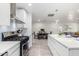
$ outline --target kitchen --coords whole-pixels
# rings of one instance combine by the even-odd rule
[[[3,56],[79,56],[79,26],[78,28],[79,22],[79,6],[78,8],[79,4],[77,3],[3,3],[1,4],[0,2],[0,15],[1,15],[0,19],[3,19],[1,20],[0,21],[0,55]],[[43,34],[39,34],[41,33],[43,32]]]

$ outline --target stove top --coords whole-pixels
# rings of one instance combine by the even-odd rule
[[[29,36],[22,36],[12,35],[14,36],[10,36],[3,38],[3,41],[21,41],[25,40],[28,41],[29,40]]]

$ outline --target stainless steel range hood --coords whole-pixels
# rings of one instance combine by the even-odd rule
[[[22,21],[20,21],[20,19],[16,17],[15,18],[11,18],[11,22],[12,21],[14,20],[16,23],[21,24],[26,24]]]

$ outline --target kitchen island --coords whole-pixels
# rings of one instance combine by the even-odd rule
[[[71,37],[67,37],[64,35],[52,34],[53,35],[49,35],[48,38],[48,46],[52,54],[56,56],[79,56],[79,41],[77,40],[75,39],[77,38]]]
[[[0,44],[0,56],[4,54],[5,53],[7,53],[6,57],[7,56],[19,56],[20,54],[20,41],[8,41],[4,42],[6,41],[1,41]]]

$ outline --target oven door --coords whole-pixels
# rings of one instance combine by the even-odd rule
[[[22,44],[22,56],[28,56],[29,52],[28,54],[29,49],[28,46],[28,42],[24,42],[26,43]]]

